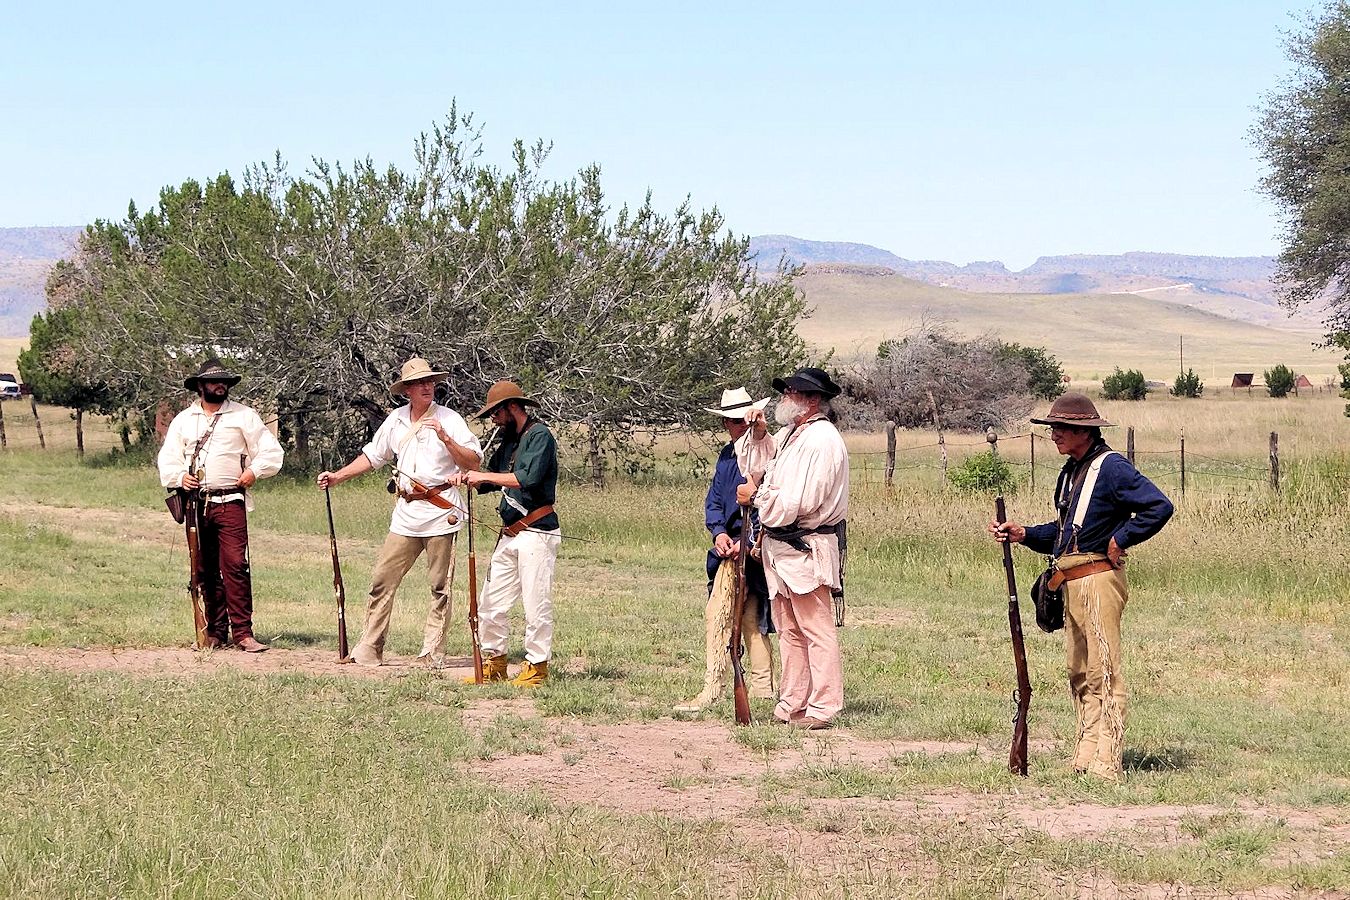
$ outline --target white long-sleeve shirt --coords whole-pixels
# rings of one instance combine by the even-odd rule
[[[166,488],[180,487],[199,442],[206,438],[197,457],[196,468],[204,470],[203,487],[211,491],[235,487],[246,467],[260,480],[276,474],[282,466],[284,452],[276,438],[253,409],[228,398],[219,409],[220,417],[213,430],[210,425],[216,414],[203,411],[200,399],[178,414],[171,422],[157,460],[161,483]],[[251,492],[242,489],[233,493],[209,497],[209,502],[221,503],[243,497],[247,511],[253,510]]]
[[[841,523],[848,515],[849,464],[846,446],[836,427],[822,416],[801,424],[756,441],[752,428],[737,444],[738,463],[748,476],[759,481],[755,502],[761,524],[775,529],[795,524],[806,529]],[[807,594],[823,584],[837,590],[840,586],[840,554],[836,534],[812,534],[802,538],[811,550],[804,553],[766,534],[764,542],[765,570],[771,594],[782,593],[784,585],[794,593]]]
[[[462,471],[447,448],[428,423],[428,417],[434,417],[455,442],[482,457],[479,441],[460,414],[438,404],[432,404],[419,422],[412,423],[408,404],[392,411],[362,452],[376,470],[396,458],[399,470],[406,474],[399,476],[398,485],[405,491],[412,490],[409,475],[428,487],[440,486]],[[409,501],[401,497],[397,500],[391,517],[390,532],[409,537],[432,537],[456,532],[464,526],[463,502],[458,488],[448,488],[441,494],[456,510],[444,510],[424,500]],[[452,512],[457,520],[453,525],[449,520]]]

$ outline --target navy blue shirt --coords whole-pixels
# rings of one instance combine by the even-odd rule
[[[718,458],[713,479],[705,498],[705,524],[713,539],[724,532],[734,539],[739,537],[742,528],[740,510],[736,497],[736,490],[745,481],[738,464],[733,443],[727,442]]]
[[[1113,454],[1104,460],[1081,528],[1077,530],[1077,552],[1105,554],[1112,536],[1122,550],[1143,542],[1160,531],[1173,514],[1174,508],[1170,500],[1123,455]],[[1099,452],[1109,449],[1104,442],[1098,442],[1085,454],[1082,462],[1069,459],[1060,473],[1055,492],[1057,510],[1067,523],[1061,536],[1058,521],[1027,527],[1024,545],[1035,552],[1055,556],[1074,551],[1073,520],[1075,516],[1077,498],[1069,496],[1074,478]]]

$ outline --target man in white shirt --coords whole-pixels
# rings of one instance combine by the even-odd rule
[[[450,606],[449,585],[453,574],[455,535],[464,526],[458,513],[464,507],[458,490],[452,483],[464,471],[478,469],[482,455],[479,441],[459,414],[435,403],[435,388],[449,373],[433,371],[425,359],[414,357],[403,365],[399,378],[390,387],[391,394],[407,396],[408,403],[391,412],[362,453],[337,472],[321,471],[316,482],[321,490],[393,462],[398,496],[388,534],[375,565],[362,637],[351,653],[353,661],[364,666],[381,666],[397,587],[416,560],[425,550],[431,582],[432,597],[418,659],[434,666],[442,663]]]
[[[841,537],[848,510],[849,474],[847,447],[831,420],[829,401],[841,392],[823,369],[805,366],[786,378],[775,379],[772,386],[782,394],[775,411],[775,420],[785,427],[775,436],[769,435],[763,410],[748,409],[745,420],[751,429],[737,446],[739,460],[748,480],[738,488],[738,502],[755,504],[764,534],[763,553],[775,627],[779,633],[782,670],[778,704],[774,712],[777,721],[812,730],[827,728],[843,707],[843,684],[840,652],[833,607],[833,592],[842,590]]]
[[[197,578],[201,586],[207,629],[205,648],[217,648],[230,643],[247,652],[262,652],[269,648],[253,636],[253,602],[248,548],[247,513],[254,509],[250,490],[257,480],[276,474],[282,466],[283,449],[254,409],[228,399],[229,389],[242,380],[214,358],[206,360],[197,373],[186,379],[183,386],[200,397],[171,421],[157,461],[162,486],[200,492],[202,497]]]

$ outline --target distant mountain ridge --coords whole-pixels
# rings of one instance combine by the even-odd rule
[[[928,283],[978,293],[1035,294],[1157,294],[1158,298],[1241,320],[1279,326],[1283,324],[1314,326],[1321,318],[1321,310],[1306,310],[1292,316],[1279,307],[1273,256],[1219,257],[1137,251],[1114,255],[1077,254],[1040,257],[1023,271],[1012,271],[999,261],[973,262],[963,266],[943,261],[906,259],[886,250],[865,244],[813,241],[786,235],[761,235],[750,238],[750,254],[762,270],[776,266],[781,257],[797,265],[837,267],[843,265],[882,267],[897,275]]]

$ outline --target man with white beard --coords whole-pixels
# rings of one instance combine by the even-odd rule
[[[847,516],[849,476],[847,447],[831,420],[830,401],[841,391],[824,370],[808,366],[772,384],[782,396],[775,410],[775,420],[785,428],[770,437],[763,411],[752,409],[745,414],[750,431],[738,447],[741,467],[749,480],[738,489],[738,502],[755,504],[764,533],[763,556],[782,662],[779,699],[773,715],[781,723],[810,730],[827,729],[843,707],[842,668],[831,593],[842,588],[840,536]]]

